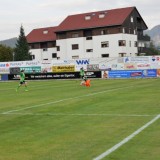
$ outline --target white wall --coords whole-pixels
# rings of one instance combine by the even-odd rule
[[[93,36],[92,39],[93,40],[86,40],[86,38],[84,37],[74,38],[58,40],[56,42],[58,47],[59,45],[60,47],[60,51],[57,52],[57,53],[61,60],[62,59],[72,59],[72,56],[79,56],[79,58],[100,58],[101,56],[101,54],[109,54],[109,57],[119,57],[119,53],[126,53],[126,56],[136,56],[134,55],[138,52],[137,47],[134,47],[135,40],[136,42],[137,40],[137,35],[129,34],[110,34],[108,35]],[[109,41],[109,47],[103,48],[101,48],[101,42],[103,42],[104,41]],[[126,40],[126,46],[118,46],[118,41],[121,40]],[[79,49],[77,50],[72,50],[72,44],[77,44],[79,45]],[[86,49],[93,49],[93,52],[86,52]],[[131,48],[129,45],[130,42],[128,41],[131,41]]]
[[[52,53],[57,53],[57,49],[55,48],[48,48],[47,51],[43,51],[43,49],[30,49],[31,55],[35,55],[35,60],[40,60],[38,61],[46,59],[50,60],[54,59],[52,57]]]

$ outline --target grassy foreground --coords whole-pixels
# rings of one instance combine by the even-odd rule
[[[0,82],[0,160],[92,160],[117,144],[147,123],[160,114],[160,79],[130,79],[128,80],[91,80],[91,88],[82,87],[79,80],[61,80],[39,81],[29,81],[28,85],[29,92],[25,92],[23,86],[16,94],[15,90],[19,82]],[[110,154],[103,158],[103,160],[160,160],[160,119],[159,119],[129,141]]]

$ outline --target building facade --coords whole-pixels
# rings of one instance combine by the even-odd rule
[[[141,16],[135,7],[129,7],[127,8],[122,8],[88,13],[72,15],[68,16],[59,26],[55,27],[39,29],[34,30],[27,36],[27,40],[30,46],[30,51],[33,56],[33,59],[45,60],[58,59],[71,59],[94,58],[119,57],[123,57],[130,56],[132,57],[143,54],[143,48],[145,48],[145,43],[151,40],[143,35],[143,31],[148,28]]]

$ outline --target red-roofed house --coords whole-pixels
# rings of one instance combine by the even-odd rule
[[[149,41],[148,37],[143,36],[143,31],[147,29],[147,26],[139,13],[135,7],[126,7],[128,8],[123,8],[94,12],[72,15],[68,16],[62,23],[53,29],[50,33],[48,30],[48,37],[43,32],[46,30],[44,29],[33,30],[27,37],[28,42],[31,46],[32,52],[37,44],[41,49],[45,48],[44,44],[51,42],[56,41],[56,47],[57,49],[54,53],[54,57],[52,54],[48,59],[52,58],[63,59],[93,58],[117,57],[130,56],[136,56],[141,53],[143,53],[143,49],[147,41]],[[41,59],[44,59],[43,55]],[[33,43],[35,46],[32,47]]]
[[[39,60],[50,60],[55,58],[57,59],[56,39],[56,36],[55,31],[57,27],[48,27],[46,28],[41,28],[32,30],[27,36],[27,41],[30,47],[30,51],[32,56],[32,59]]]

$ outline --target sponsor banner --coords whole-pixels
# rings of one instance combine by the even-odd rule
[[[147,70],[123,70],[123,71],[121,70],[117,71],[119,70],[115,71],[108,71],[108,77],[111,78],[138,78],[157,77],[157,71],[154,69],[151,69]]]
[[[100,63],[99,66],[99,70],[103,71],[104,70],[111,70],[111,66],[106,64]]]
[[[160,77],[160,69],[157,69],[157,77]]]
[[[150,63],[150,68],[153,69],[159,69],[160,67],[158,63],[156,62],[154,63]]]
[[[101,78],[106,79],[108,78],[108,71],[102,71],[101,74]]]
[[[52,60],[52,66],[59,65],[57,66],[66,65],[74,65],[75,64],[75,60]]]
[[[91,65],[87,65],[87,71],[99,71],[99,64],[89,64]]]
[[[87,65],[91,64],[90,63],[90,60],[88,59],[77,59],[79,60],[74,60],[75,68],[76,71],[80,71],[80,68],[84,67],[82,68],[85,70],[87,70]]]
[[[0,68],[0,74],[5,74],[10,73],[10,71],[8,67],[6,68]]]
[[[149,69],[147,70],[143,70],[143,77],[149,77],[147,78],[152,77],[157,77],[157,70],[155,69]]]
[[[150,58],[150,63],[156,63],[160,62],[160,56],[152,56],[148,57]]]
[[[41,73],[41,67],[39,66],[35,67],[20,67],[20,70],[24,70],[25,73]]]
[[[52,72],[52,61],[45,60],[41,62],[41,72],[44,73]]]
[[[53,79],[79,79],[80,77],[80,76],[79,72],[65,72],[61,73],[61,72],[59,73],[42,73],[30,74],[26,74],[26,80],[38,80]],[[101,73],[100,71],[96,71],[94,72],[86,72],[87,77],[90,78],[101,78]],[[19,80],[19,75],[15,74],[10,74],[9,76],[8,74],[8,79],[11,80]]]
[[[0,81],[7,81],[8,79],[8,74],[4,74],[0,75]]]
[[[88,71],[85,73],[88,78],[101,78],[101,71],[91,71],[93,72]]]
[[[137,65],[134,63],[125,63],[124,65],[124,69],[127,70],[133,70],[137,69]]]
[[[0,68],[9,68],[10,67],[10,63],[8,62],[0,62]]]
[[[20,68],[18,67],[14,67],[16,68],[10,68],[10,74],[19,74],[20,72]]]
[[[148,63],[150,59],[149,60],[149,56],[139,56],[135,57],[123,57],[124,61],[124,63]]]
[[[148,63],[137,63],[137,69],[150,69],[151,67],[152,66]]]
[[[124,70],[124,64],[112,64],[111,69],[114,70]]]
[[[73,65],[68,65],[66,66],[52,66],[52,72],[74,72],[75,70],[75,66]]]
[[[16,62],[12,62],[8,63],[10,64],[10,67],[23,67],[36,66],[41,66],[41,62],[39,61],[14,61]]]

